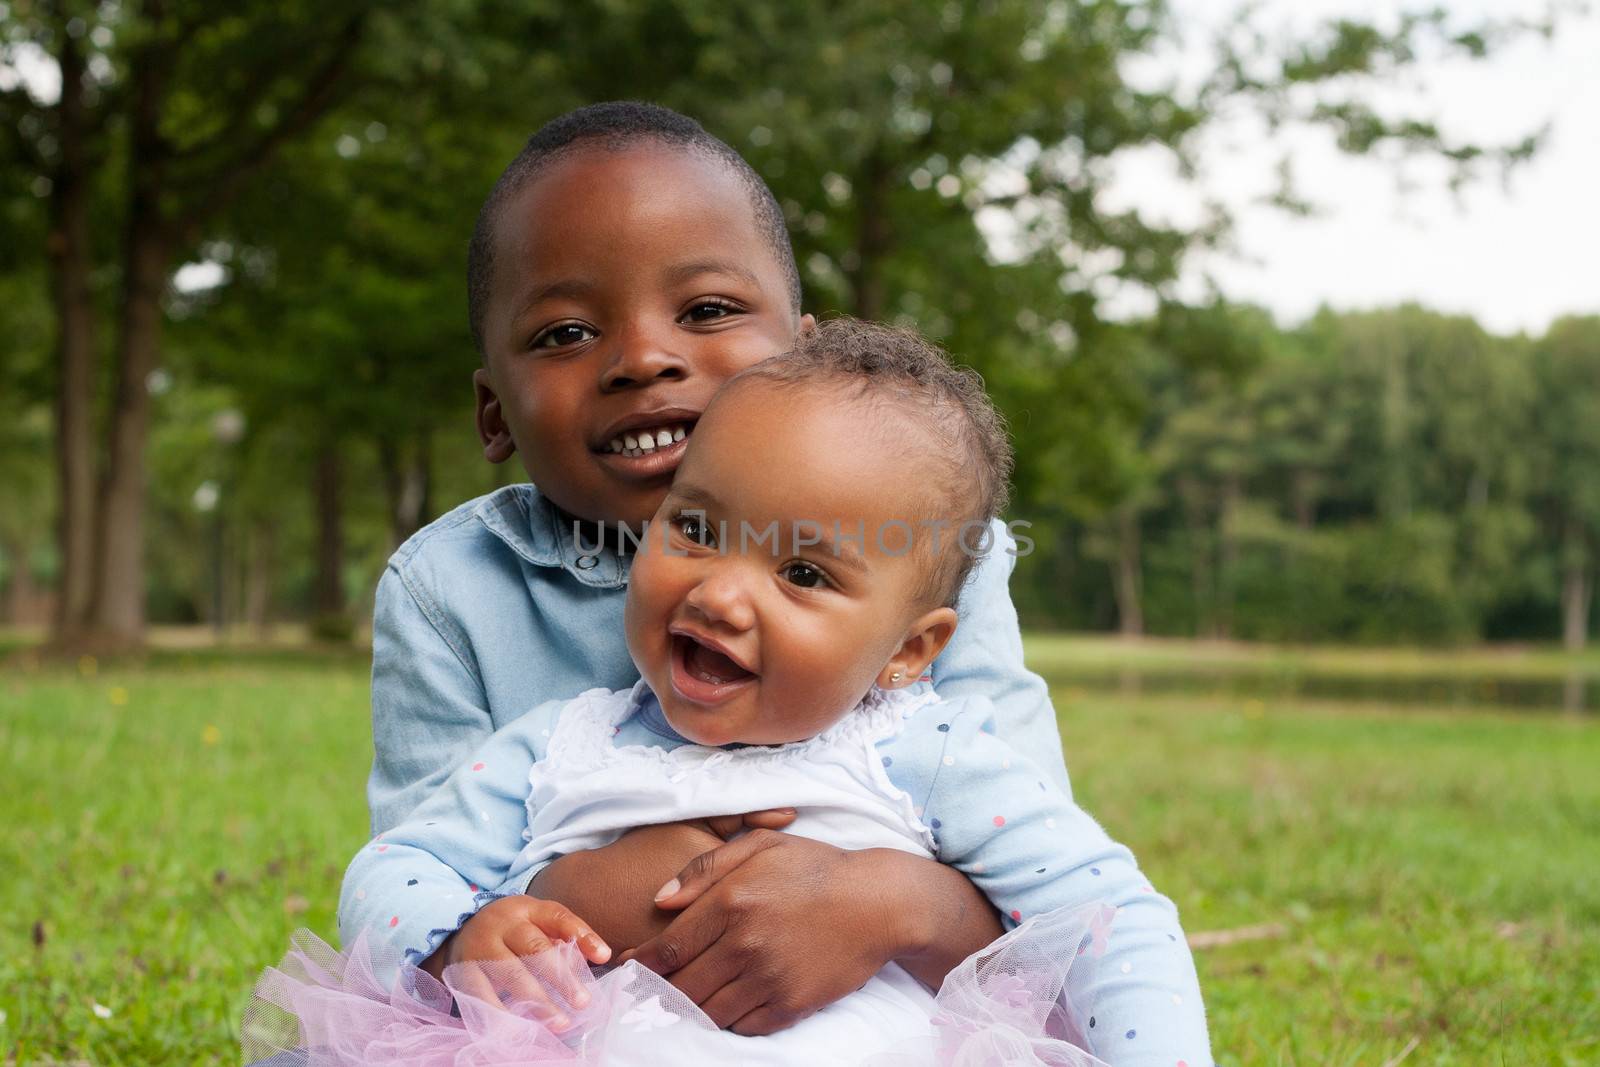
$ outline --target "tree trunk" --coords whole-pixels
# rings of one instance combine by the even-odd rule
[[[32,621],[29,617],[37,598],[37,591],[30,568],[28,547],[22,540],[0,539],[0,556],[4,559],[9,576],[4,604],[0,609],[0,621],[13,625],[22,624]]]
[[[400,448],[392,442],[379,441],[379,456],[384,476],[386,496],[389,505],[392,543],[397,547],[421,527],[431,514],[431,453],[427,436],[423,434],[416,439],[415,451],[409,463],[403,460]]]
[[[1593,584],[1589,558],[1582,533],[1576,521],[1568,519],[1564,533],[1562,590],[1563,644],[1568,650],[1577,651],[1585,647],[1587,640],[1588,620],[1591,607]]]
[[[52,180],[52,224],[47,243],[57,329],[56,454],[59,505],[56,536],[60,557],[61,575],[53,626],[57,644],[77,644],[88,622],[93,591],[95,520],[95,371],[94,308],[90,289],[91,253],[89,231],[90,206],[83,92],[84,61],[74,38],[64,34],[60,56],[61,94],[57,108],[60,161]]]
[[[119,318],[117,391],[111,416],[107,467],[101,494],[101,509],[96,529],[95,591],[91,621],[94,643],[115,647],[131,647],[142,641],[144,621],[144,561],[143,524],[146,483],[146,448],[150,417],[149,377],[159,364],[162,302],[170,251],[156,220],[149,217],[156,205],[135,194],[126,255],[123,298]]]
[[[1295,470],[1292,479],[1292,489],[1294,518],[1297,529],[1308,532],[1314,528],[1315,518],[1318,474],[1311,470],[1301,468]]]
[[[1218,547],[1216,633],[1219,638],[1231,638],[1235,603],[1235,590],[1238,549],[1236,528],[1238,510],[1242,494],[1241,478],[1235,473],[1230,473],[1224,479],[1220,506],[1218,511],[1217,538]]]
[[[1115,517],[1117,529],[1117,554],[1115,592],[1119,615],[1120,631],[1124,637],[1140,637],[1144,631],[1140,586],[1140,533],[1137,513],[1130,506],[1118,510]]]
[[[858,318],[874,322],[881,318],[886,304],[886,289],[881,268],[882,260],[892,245],[892,235],[887,204],[891,172],[881,155],[874,151],[863,164],[858,192],[858,222],[855,269],[851,271],[854,301],[853,314]]]
[[[246,555],[246,572],[244,582],[244,619],[254,630],[258,639],[264,640],[270,635],[272,578],[274,567],[275,543],[275,528],[268,522],[257,522],[252,528]]]
[[[1215,637],[1214,588],[1210,531],[1205,519],[1204,488],[1192,478],[1180,476],[1178,480],[1178,494],[1182,504],[1191,551],[1191,590],[1194,614],[1194,633],[1197,638]]]
[[[316,568],[313,607],[318,620],[330,623],[343,618],[345,603],[342,579],[343,555],[342,505],[340,487],[340,462],[336,445],[323,445],[316,458],[313,474],[313,491],[317,530]]]

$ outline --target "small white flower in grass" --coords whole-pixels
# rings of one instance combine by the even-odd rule
[[[111,1018],[113,1014],[112,1009],[97,1002],[92,1002],[92,1010],[94,1015],[103,1020],[107,1020]]]

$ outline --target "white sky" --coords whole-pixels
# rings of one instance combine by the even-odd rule
[[[1238,254],[1206,256],[1195,263],[1188,281],[1196,291],[1207,273],[1228,296],[1265,305],[1286,321],[1301,319],[1323,302],[1339,308],[1364,308],[1413,300],[1441,310],[1469,312],[1494,331],[1541,331],[1560,314],[1600,312],[1600,33],[1600,15],[1590,12],[1567,17],[1549,42],[1534,35],[1480,62],[1429,62],[1409,86],[1386,90],[1377,103],[1406,105],[1460,138],[1507,143],[1550,123],[1553,127],[1543,152],[1502,184],[1495,170],[1457,197],[1449,192],[1442,168],[1422,163],[1403,168],[1341,156],[1327,136],[1303,136],[1287,142],[1239,122],[1211,136],[1201,153],[1208,192],[1234,208]],[[1163,151],[1132,158],[1119,170],[1114,200],[1183,217],[1195,200],[1174,182]],[[1340,14],[1390,19],[1403,5],[1373,0],[1274,0],[1261,6],[1267,24],[1302,28],[1315,17]],[[1210,32],[1237,5],[1231,0],[1173,0],[1174,13],[1188,29],[1181,55],[1164,60],[1182,70],[1204,56]],[[1292,145],[1298,188],[1323,211],[1309,220],[1250,203],[1276,186],[1276,162],[1286,144]],[[1510,0],[1455,0],[1446,7],[1466,25],[1483,14],[1495,18],[1539,15],[1545,3]],[[1399,190],[1401,174],[1412,189]]]

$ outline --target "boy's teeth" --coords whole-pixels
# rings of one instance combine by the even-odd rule
[[[684,439],[689,433],[683,425],[674,425],[636,433],[629,433],[613,439],[609,444],[610,451],[631,457],[649,454],[660,448],[665,448]]]

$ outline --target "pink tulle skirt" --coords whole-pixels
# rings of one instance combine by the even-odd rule
[[[418,968],[375,954],[363,938],[341,954],[303,929],[282,961],[262,974],[244,1019],[242,1036],[245,1061],[281,1067],[489,1067],[558,1064],[660,1065],[717,1063],[776,1064],[854,1063],[872,1067],[1031,1065],[1093,1067],[1102,1063],[1086,1052],[1081,1022],[1092,1006],[1080,1003],[1113,910],[1097,907],[1035,916],[957,967],[934,997],[897,967],[890,967],[861,990],[780,1035],[746,1038],[721,1030],[669,982],[634,963],[593,973],[571,943],[514,963],[453,965],[439,982]],[[547,994],[543,1004],[518,997],[531,977]],[[553,1004],[567,1018],[558,1031],[545,1023]]]

